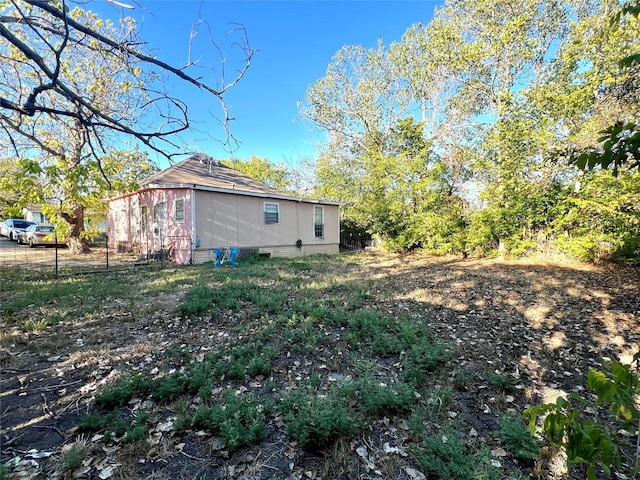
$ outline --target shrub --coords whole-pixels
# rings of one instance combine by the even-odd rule
[[[80,431],[97,432],[104,429],[110,424],[114,422],[117,416],[117,412],[112,412],[107,415],[102,415],[96,412],[87,412],[80,415],[79,422],[77,426]]]
[[[177,372],[175,373],[161,377],[153,382],[152,393],[153,398],[162,403],[170,401],[185,393],[189,384],[189,380],[187,376]]]
[[[596,478],[596,468],[599,467],[609,476],[613,466],[617,473],[622,473],[622,459],[626,456],[617,434],[618,429],[635,429],[640,419],[640,413],[636,403],[640,390],[640,381],[637,376],[640,362],[640,351],[633,356],[634,367],[613,361],[606,370],[589,370],[587,378],[587,388],[595,394],[595,404],[575,393],[570,394],[568,399],[560,397],[553,403],[530,407],[523,412],[529,419],[529,427],[533,435],[537,428],[537,417],[545,416],[542,430],[546,438],[553,447],[564,449],[567,455],[567,466],[569,470],[578,465],[585,465],[587,478],[591,480]],[[607,406],[611,417],[605,422],[600,422],[598,418],[585,418],[584,413],[590,410],[595,412],[598,406]],[[627,472],[634,477],[640,470],[637,455],[631,454],[628,458],[634,458],[636,465]],[[636,445],[628,447],[636,451]],[[608,425],[614,425],[613,431]]]

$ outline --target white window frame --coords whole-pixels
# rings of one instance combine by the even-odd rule
[[[264,223],[268,225],[275,225],[280,223],[279,204],[280,203],[274,202],[264,202],[263,207],[263,215]],[[268,221],[267,216],[268,215],[272,215],[275,213],[276,217],[276,221]],[[267,208],[268,204],[270,206],[275,206],[275,212],[269,212],[268,213]]]
[[[148,228],[149,210],[148,205],[140,205],[140,225],[142,237],[144,239],[148,238]]]
[[[174,219],[176,223],[184,223],[185,221],[185,203],[184,198],[179,198],[175,200],[174,205]],[[182,206],[181,210],[178,209],[178,203],[181,202]],[[181,216],[179,219],[178,213],[181,212]]]
[[[167,205],[167,201],[157,202],[159,203],[154,204],[153,211],[153,225],[154,229],[153,231],[154,235],[161,238],[165,236],[166,232],[166,225]]]
[[[314,239],[324,239],[325,227],[325,213],[324,206],[314,205],[313,212],[313,231]],[[316,216],[318,211],[322,212],[321,213],[321,219],[322,223],[320,224],[316,223]],[[318,234],[318,227],[321,226],[322,231],[320,236]]]

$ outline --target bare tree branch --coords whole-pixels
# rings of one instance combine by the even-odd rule
[[[243,78],[251,64],[254,50],[249,47],[243,26],[233,29],[243,35],[243,41],[232,46],[241,50],[243,66],[235,72],[233,79],[227,83],[224,77],[224,57],[220,48],[210,35],[211,43],[220,56],[221,85],[212,86],[201,78],[190,75],[185,70],[196,63],[190,63],[184,67],[176,67],[149,55],[139,48],[142,44],[130,30],[124,38],[117,39],[77,20],[66,9],[66,0],[62,1],[59,6],[47,0],[12,0],[15,13],[0,16],[0,47],[3,42],[18,50],[24,58],[2,56],[8,59],[1,68],[23,68],[15,71],[30,75],[25,83],[19,74],[16,82],[7,83],[8,88],[0,88],[0,109],[15,113],[12,122],[3,125],[4,131],[22,123],[21,116],[34,117],[38,112],[53,118],[71,118],[83,125],[88,136],[93,139],[91,144],[102,151],[102,141],[99,137],[111,132],[132,137],[170,160],[174,154],[167,153],[163,147],[177,147],[177,143],[170,138],[191,128],[187,104],[152,86],[159,79],[147,68],[154,68],[210,94],[218,100],[222,113],[220,123],[225,132],[223,143],[229,145],[234,139],[229,130],[230,116],[223,95]],[[116,115],[114,110],[94,102],[84,89],[78,88],[60,75],[71,49],[83,48],[126,63],[130,71],[125,74],[132,78],[144,75],[136,81],[145,83],[137,87],[141,95],[149,98],[138,104],[140,113],[153,106],[157,111],[156,117],[164,120],[152,130],[141,128],[133,122],[131,116]],[[20,8],[27,4],[31,9]],[[92,152],[97,156],[97,151],[92,147]],[[48,36],[57,39],[54,43]]]

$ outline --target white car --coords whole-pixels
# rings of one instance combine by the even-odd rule
[[[35,222],[28,221],[21,219],[8,219],[1,223],[0,224],[0,235],[7,237],[11,240],[17,241],[18,235],[26,230],[26,228],[32,225],[35,225]]]
[[[17,238],[18,244],[26,244],[33,248],[34,247],[39,245],[46,246],[65,246],[67,243],[67,239],[58,236],[53,225],[30,225],[25,231],[20,233]]]

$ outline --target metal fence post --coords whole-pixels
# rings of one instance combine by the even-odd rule
[[[55,276],[58,276],[58,250],[59,248],[57,240],[57,233],[54,233],[55,249]]]

